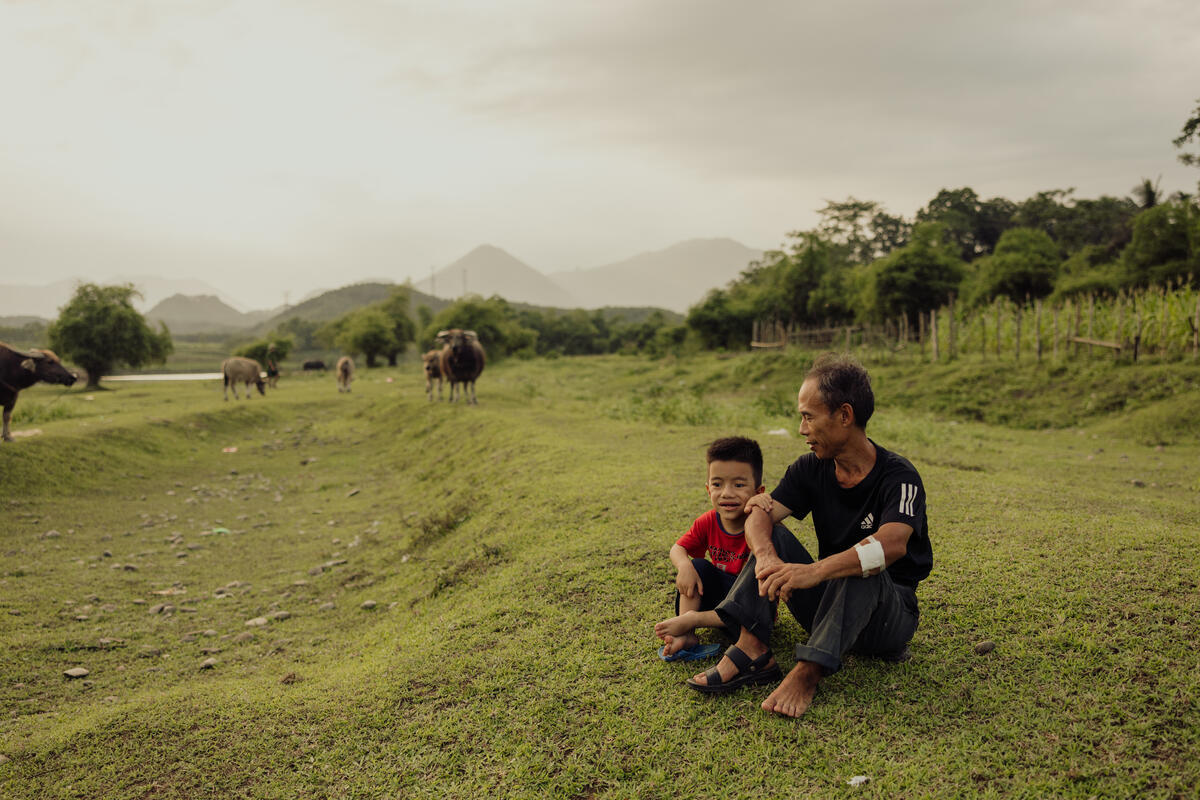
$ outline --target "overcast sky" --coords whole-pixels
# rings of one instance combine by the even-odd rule
[[[255,309],[367,278],[417,279],[488,242],[546,273],[604,264],[691,238],[728,236],[755,248],[777,247],[790,231],[811,227],[823,202],[855,196],[909,217],[944,186],[1020,200],[1042,189],[1075,187],[1077,198],[1127,194],[1140,179],[1162,177],[1163,190],[1195,190],[1200,171],[1179,165],[1172,143],[1200,97],[1200,1],[1018,0],[836,3],[621,0],[587,3],[544,0],[397,2],[0,0],[0,283],[40,284],[75,276],[96,280],[139,274],[202,278]]]

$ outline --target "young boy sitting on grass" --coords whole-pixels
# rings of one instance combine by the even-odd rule
[[[762,481],[763,459],[760,447],[754,440],[742,437],[728,437],[715,440],[707,450],[707,493],[714,508],[695,520],[690,529],[671,547],[669,558],[676,568],[676,616],[655,624],[655,633],[664,643],[658,654],[665,660],[694,660],[716,656],[721,646],[714,644],[701,646],[695,632],[697,627],[724,627],[714,609],[722,601],[750,556],[750,551],[744,537],[745,507],[750,498],[765,491]],[[707,552],[712,562],[703,558]]]

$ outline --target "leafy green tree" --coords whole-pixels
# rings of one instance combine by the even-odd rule
[[[1071,199],[1074,188],[1062,190],[1051,190],[1039,192],[1018,205],[1013,217],[1014,226],[1019,227],[1040,229],[1049,235],[1054,241],[1059,242],[1064,238],[1065,231],[1071,227],[1074,214]]]
[[[902,218],[888,214],[879,204],[873,201],[861,201],[849,196],[844,202],[827,201],[826,206],[818,212],[820,220],[815,231],[808,233],[791,233],[790,237],[799,239],[816,234],[831,250],[830,256],[836,261],[858,264],[868,263],[906,244],[911,233],[911,225]]]
[[[1192,201],[1169,201],[1139,213],[1134,220],[1132,239],[1122,255],[1128,271],[1130,282],[1137,285],[1149,285],[1200,271],[1200,214]]]
[[[977,234],[982,207],[981,201],[975,191],[967,187],[953,190],[943,189],[923,208],[916,213],[916,224],[933,222],[941,225],[944,239],[955,244],[960,259],[968,262],[984,251]]]
[[[376,367],[375,358],[385,354],[397,346],[393,333],[394,321],[379,308],[369,307],[350,313],[336,341],[337,346],[345,352],[364,355],[367,368]]]
[[[1044,297],[1053,290],[1060,263],[1058,247],[1045,231],[1028,228],[1015,228],[1007,231],[1001,236],[993,255],[979,259],[975,266],[976,274],[969,301],[980,303],[988,302],[998,296],[1005,296],[1019,302],[1027,296]]]
[[[1059,301],[1069,297],[1088,294],[1114,295],[1129,282],[1127,272],[1122,263],[1113,260],[1106,247],[1095,245],[1088,245],[1075,252],[1061,265],[1054,290],[1050,297],[1052,301]]]
[[[408,344],[416,340],[416,325],[410,314],[411,304],[411,288],[407,286],[398,286],[393,289],[387,299],[376,306],[392,320],[392,335],[394,342],[393,346],[385,352],[390,366],[396,366],[398,355],[404,351]]]
[[[919,223],[914,229],[912,242],[872,265],[874,302],[870,308],[863,310],[878,320],[903,314],[914,320],[917,314],[942,305],[955,293],[964,275],[965,267],[959,256],[959,243],[945,241],[945,230],[940,223]]]
[[[493,359],[511,355],[531,356],[537,353],[537,332],[524,326],[518,321],[516,312],[508,302],[499,296],[494,296],[486,300],[477,296],[469,296],[458,301],[437,313],[422,334],[422,340],[434,343],[437,331],[454,328],[475,331],[489,358]]]
[[[60,356],[77,364],[87,371],[87,388],[98,388],[103,377],[110,375],[116,365],[123,364],[134,369],[150,363],[163,363],[173,350],[173,343],[166,325],[160,322],[160,331],[154,331],[132,304],[132,298],[141,296],[132,285],[106,286],[87,283],[78,286],[71,300],[60,311],[59,317],[50,326],[47,333],[51,348]]]
[[[261,365],[266,366],[268,349],[274,344],[276,360],[280,361],[285,360],[295,344],[289,336],[276,336],[276,337],[259,340],[243,346],[235,350],[233,354],[256,360]]]
[[[1180,136],[1173,140],[1174,147],[1181,150],[1188,144],[1194,142],[1200,145],[1200,99],[1197,99],[1197,105],[1191,115],[1185,122],[1182,128]],[[1200,166],[1200,153],[1181,152],[1178,156],[1179,161],[1185,165]]]
[[[288,338],[293,342],[296,350],[301,351],[307,351],[319,348],[316,335],[320,327],[319,323],[298,317],[291,317],[276,326],[267,338],[272,340]]]
[[[686,320],[687,327],[695,332],[706,349],[743,349],[750,341],[756,316],[753,308],[748,305],[733,303],[730,292],[720,289],[712,289],[703,300],[690,308]]]
[[[1143,210],[1155,207],[1159,202],[1162,196],[1159,185],[1161,177],[1156,181],[1152,181],[1147,178],[1143,178],[1141,182],[1133,187],[1131,193],[1139,208]]]

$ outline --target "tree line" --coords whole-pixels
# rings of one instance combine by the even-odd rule
[[[1167,283],[1194,285],[1200,276],[1200,206],[1195,195],[1178,191],[1166,198],[1157,182],[1145,178],[1124,197],[1075,198],[1073,189],[1048,189],[1019,202],[1000,197],[983,199],[972,188],[943,189],[910,219],[888,213],[880,203],[852,198],[826,204],[814,229],[790,233],[783,248],[765,253],[726,288],[712,290],[687,316],[688,327],[707,348],[746,347],[756,321],[811,327],[880,322],[901,317],[914,323],[919,316],[956,298],[961,308],[979,308],[1003,297],[1015,302],[1046,298],[1052,301],[1088,294],[1107,295]],[[1200,142],[1200,101],[1173,144],[1180,149]],[[1184,151],[1179,157],[1184,164],[1200,166],[1200,155]]]

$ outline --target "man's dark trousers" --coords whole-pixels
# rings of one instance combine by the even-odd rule
[[[894,660],[901,659],[918,625],[919,615],[914,589],[894,582],[885,570],[869,578],[853,577],[830,580],[808,589],[793,591],[787,605],[796,619],[810,633],[808,643],[795,646],[795,659],[818,663],[828,674],[840,669],[843,655],[848,652]],[[769,647],[775,616],[776,603],[759,595],[755,571],[756,558],[751,557],[722,603],[715,608],[730,635],[736,640],[742,626]],[[771,538],[777,554],[784,562],[812,564],[813,558],[795,537],[777,525]]]

